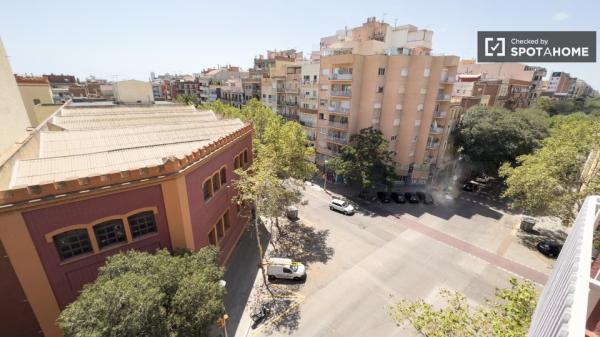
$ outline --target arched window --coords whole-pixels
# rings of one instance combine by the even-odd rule
[[[94,230],[96,238],[99,248],[103,248],[118,243],[127,241],[123,223],[121,219],[115,219],[104,222],[98,224],[94,226]]]
[[[75,229],[55,235],[53,239],[55,245],[61,261],[73,257],[93,251],[87,229]]]
[[[130,228],[132,239],[149,233],[153,233],[157,232],[157,228],[155,219],[153,211],[145,211],[132,215],[127,218]]]

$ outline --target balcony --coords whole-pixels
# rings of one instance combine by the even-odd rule
[[[427,142],[426,148],[430,150],[435,150],[439,148],[439,142],[429,142],[428,144]]]
[[[348,123],[346,122],[342,122],[328,121],[328,126],[333,128],[342,129],[348,129]]]
[[[345,114],[349,113],[350,108],[339,106],[328,106],[327,108],[328,112],[333,113],[338,113]]]
[[[456,79],[452,77],[446,77],[442,78],[440,82],[443,84],[454,84],[456,81]]]
[[[437,101],[450,101],[451,97],[450,95],[444,94],[438,94],[436,98]]]
[[[434,111],[433,114],[433,118],[445,118],[447,114],[447,112],[445,111]]]
[[[345,97],[351,97],[351,90],[332,90],[330,94],[330,96]]]
[[[333,135],[328,135],[327,139],[333,142],[340,144],[347,144],[348,142],[348,138],[346,137],[341,137]]]
[[[350,73],[334,73],[333,75],[332,73],[329,79],[335,81],[351,81],[352,79],[352,74]]]
[[[299,122],[302,126],[314,128],[316,127],[316,122],[301,120],[299,120]]]
[[[442,134],[443,132],[443,128],[437,127],[431,127],[429,131],[430,134],[439,135],[437,134]]]

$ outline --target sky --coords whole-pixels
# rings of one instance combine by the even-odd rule
[[[111,80],[135,79],[148,80],[151,71],[157,73],[193,73],[209,67],[230,64],[247,68],[252,66],[253,58],[266,51],[293,48],[307,53],[318,49],[320,37],[332,35],[340,28],[360,26],[369,17],[374,16],[392,24],[411,24],[434,31],[433,52],[469,58],[476,57],[476,35],[478,30],[543,30],[552,31],[575,30],[600,30],[600,0],[520,0],[488,1],[459,0],[445,1],[411,0],[280,1],[262,0],[245,1],[161,0],[44,1],[20,0],[2,4],[0,12],[0,37],[3,41],[14,72],[40,74],[52,72],[74,74],[82,80],[90,75]],[[600,63],[552,63],[543,65],[550,71],[566,71],[600,89]]]

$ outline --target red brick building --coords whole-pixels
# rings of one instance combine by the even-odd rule
[[[225,264],[241,235],[247,219],[245,214],[233,201],[236,193],[232,184],[235,169],[249,166],[252,160],[252,126],[237,120],[220,120],[210,111],[197,111],[192,107],[179,105],[119,106],[102,105],[82,107],[75,104],[67,104],[54,114],[49,121],[33,131],[19,149],[2,157],[0,172],[0,251],[4,257],[0,262],[2,277],[0,291],[3,295],[0,304],[0,325],[3,336],[62,336],[55,322],[61,310],[76,298],[83,285],[94,280],[106,257],[121,251],[132,249],[147,251],[182,248],[197,250],[210,244],[217,245],[222,251],[221,262]]]

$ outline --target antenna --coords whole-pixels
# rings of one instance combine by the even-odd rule
[[[397,28],[397,20],[399,19],[395,18],[394,19],[394,28]]]

